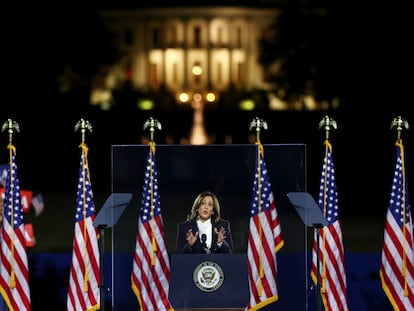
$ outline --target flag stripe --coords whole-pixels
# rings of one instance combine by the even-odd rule
[[[342,239],[342,233],[340,220],[334,167],[331,144],[326,139],[325,144],[325,154],[321,176],[318,204],[324,216],[328,222],[327,226],[320,228],[315,228],[313,241],[311,275],[314,283],[320,285],[321,297],[326,310],[348,310],[346,277],[344,255],[344,249]],[[318,248],[318,232],[319,234],[319,254],[317,254]],[[319,274],[318,271],[318,255],[319,257]]]
[[[387,270],[385,274],[382,270],[382,278],[386,281],[382,283],[387,285],[392,283],[393,279],[388,276],[393,275],[401,275],[401,269],[403,262],[401,255],[402,253],[402,249],[401,245],[397,239],[395,244],[388,239],[384,240],[384,244],[390,245],[390,247],[384,247],[383,251],[383,255],[389,261],[387,265],[383,268]],[[399,293],[402,293],[404,290],[404,282],[394,282],[393,286],[386,286],[387,290],[392,294],[392,298],[398,301],[397,305],[401,305],[403,303],[399,299]],[[407,275],[414,275],[414,270],[412,264],[407,264]],[[409,295],[411,303],[413,303],[413,287],[408,287]],[[390,232],[391,235],[394,231]],[[392,223],[392,217],[390,221]]]
[[[284,244],[277,212],[266,166],[263,155],[263,146],[258,142],[256,152],[256,170],[254,179],[251,211],[251,215],[249,223],[249,229],[247,255],[248,261],[248,278],[250,294],[250,298],[245,310],[257,310],[278,300],[277,277],[277,262],[276,253]]]
[[[413,240],[413,229],[411,211],[409,202],[408,187],[404,164],[404,149],[401,139],[396,142],[397,152],[394,176],[392,185],[388,210],[387,211],[384,232],[384,240],[381,258],[380,276],[383,289],[395,310],[414,310],[414,263]]]
[[[80,162],[77,197],[76,201],[77,205],[75,219],[72,259],[67,299],[67,311],[92,311],[100,309],[100,257],[98,241],[98,230],[94,227],[93,223],[96,217],[96,211],[93,198],[93,193],[90,178],[87,156],[88,147],[83,143],[79,146],[82,149]]]
[[[139,215],[135,250],[133,258],[133,266],[131,276],[131,286],[142,311],[156,311],[173,310],[168,298],[170,274],[170,264],[165,239],[164,227],[161,213],[155,156],[155,143],[150,142],[146,168],[142,198],[142,203]]]
[[[384,240],[381,259],[380,276],[383,289],[395,310],[414,310],[414,295],[413,291],[414,285],[414,263],[413,240],[413,231],[411,211],[409,202],[408,187],[404,164],[404,149],[402,141],[398,140],[396,143],[396,160],[394,176],[391,191],[389,205],[387,212],[384,233]]]
[[[0,278],[0,291],[10,310],[26,311],[31,309],[31,304],[29,282],[29,275],[28,260],[26,250],[26,244],[23,214],[23,208],[21,203],[20,188],[17,173],[17,168],[15,152],[15,147],[9,143],[10,164],[9,162],[7,173],[3,217],[3,221],[0,232],[1,238],[0,259],[1,257]],[[15,280],[15,286],[13,286],[12,281]]]

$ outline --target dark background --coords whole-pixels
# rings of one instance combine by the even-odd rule
[[[82,118],[90,120],[94,131],[85,135],[89,149],[89,163],[96,204],[99,209],[111,192],[111,145],[140,144],[144,122],[151,116],[163,123],[163,130],[156,135],[156,144],[163,144],[167,132],[177,140],[189,135],[192,116],[188,111],[156,111],[148,112],[125,110],[102,111],[89,105],[89,82],[82,79],[86,76],[91,76],[109,48],[101,36],[102,24],[97,13],[101,5],[108,1],[19,1],[10,2],[4,10],[2,33],[2,97],[0,124],[11,118],[20,124],[20,132],[13,134],[13,143],[17,149],[18,174],[21,188],[43,194],[46,210],[37,218],[30,210],[25,221],[33,224],[36,237],[36,246],[30,249],[33,310],[43,310],[47,307],[64,309],[70,252],[72,248],[77,183],[79,167],[81,134],[74,131],[75,124]],[[267,111],[239,112],[208,111],[205,116],[206,131],[217,135],[219,143],[225,133],[232,132],[235,144],[248,144],[249,126],[251,120],[257,116],[269,122],[269,130],[261,135],[264,144],[285,144],[298,143],[307,145],[307,189],[316,199],[324,151],[325,132],[318,128],[320,120],[327,114],[338,122],[339,128],[331,133],[344,241],[351,294],[363,296],[367,310],[387,310],[378,277],[379,261],[385,220],[395,163],[396,131],[390,129],[391,121],[400,114],[410,123],[411,129],[402,133],[406,154],[407,179],[414,175],[412,163],[414,140],[412,132],[414,117],[412,110],[412,26],[411,10],[388,3],[381,7],[380,3],[362,6],[358,1],[334,1],[340,8],[340,36],[342,49],[337,60],[341,65],[343,95],[340,108],[334,111]],[[73,78],[77,85],[70,93],[59,92],[58,75],[68,63],[84,75]],[[7,145],[10,139],[5,131],[0,134],[0,164],[8,161]],[[353,253],[371,253],[353,257]],[[176,234],[171,228],[169,239]],[[151,1],[162,5],[167,1]],[[161,201],[162,206],[174,203]],[[298,5],[311,1],[297,1]],[[290,265],[282,258],[281,264]],[[140,197],[140,188],[135,196]]]
[[[115,144],[141,144],[141,136],[149,134],[142,130],[144,122],[151,116],[159,120],[163,126],[162,131],[156,134],[155,142],[162,145],[167,134],[172,135],[176,142],[189,135],[192,121],[192,111],[174,109],[170,111],[155,110],[150,112],[126,109],[104,111],[89,105],[89,84],[84,78],[92,75],[100,61],[106,61],[113,55],[98,11],[104,6],[114,5],[108,1],[86,3],[76,0],[59,2],[41,1],[13,1],[7,15],[8,27],[3,28],[3,102],[1,110],[2,124],[10,117],[20,124],[20,132],[13,134],[13,142],[17,149],[18,172],[21,188],[44,194],[45,212],[38,218],[28,215],[29,220],[34,222],[39,235],[38,250],[68,249],[63,245],[70,245],[70,238],[61,241],[62,246],[52,245],[42,248],[41,228],[47,226],[47,238],[50,239],[49,228],[56,222],[64,222],[62,231],[72,232],[74,209],[80,154],[81,133],[74,131],[75,124],[82,118],[91,122],[94,131],[86,133],[86,142],[89,147],[89,162],[97,206],[101,206],[111,191],[111,146]],[[330,111],[276,111],[258,110],[249,112],[212,110],[205,113],[205,125],[207,133],[216,135],[218,144],[223,142],[224,134],[231,133],[235,144],[249,144],[249,124],[257,115],[269,124],[269,130],[262,133],[261,142],[270,144],[305,143],[308,150],[308,191],[316,197],[324,150],[325,133],[318,124],[326,114],[335,119],[340,127],[331,134],[341,212],[346,221],[348,216],[354,223],[370,221],[373,217],[384,220],[395,163],[395,144],[397,133],[389,127],[393,119],[400,114],[410,123],[414,121],[411,105],[411,87],[412,51],[409,34],[410,22],[407,11],[390,6],[360,7],[350,2],[334,2],[340,9],[338,35],[341,39],[341,51],[338,55],[342,75],[341,82],[343,92],[339,109]],[[59,75],[68,64],[78,70],[79,76],[72,91],[63,93],[59,90]],[[402,133],[407,156],[406,165],[408,179],[413,173],[410,154],[414,145],[411,129]],[[7,133],[2,131],[0,143],[4,148],[0,155],[0,164],[8,161],[7,145],[9,141]],[[297,5],[320,3],[311,1],[297,1]],[[120,1],[117,6],[132,5],[129,1]],[[157,1],[162,6],[165,1]]]

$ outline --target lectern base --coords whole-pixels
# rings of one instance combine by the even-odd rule
[[[249,300],[249,294],[247,266],[247,258],[246,254],[173,254],[171,260],[170,286],[169,289],[169,299],[175,310],[188,311],[192,310],[197,311],[210,311],[214,310],[239,311],[243,310]]]

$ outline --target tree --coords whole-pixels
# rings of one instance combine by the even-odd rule
[[[259,60],[265,71],[266,81],[271,84],[274,92],[279,98],[289,102],[295,101],[306,95],[310,95],[320,102],[325,101],[332,104],[335,98],[339,98],[341,94],[341,69],[343,62],[342,51],[340,45],[342,38],[339,25],[340,21],[336,10],[325,8],[321,9],[311,8],[287,7],[281,9],[281,15],[267,30],[259,41],[259,47],[260,51]]]
[[[56,2],[20,1],[15,4],[14,10],[10,10],[13,17],[10,23],[5,41],[6,50],[9,54],[6,58],[10,77],[8,90],[13,91],[15,95],[25,95],[33,97],[33,92],[40,94],[59,92],[69,92],[80,88],[84,89],[89,88],[93,78],[99,73],[103,66],[113,65],[119,56],[111,34],[105,28],[103,20],[99,15],[99,7],[92,1],[73,0]],[[26,92],[20,90],[31,90]]]

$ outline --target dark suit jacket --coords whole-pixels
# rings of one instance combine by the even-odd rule
[[[210,250],[211,253],[232,253],[233,245],[232,237],[230,227],[230,222],[226,220],[221,219],[220,221],[212,226],[212,240],[213,238],[212,244]],[[186,234],[189,229],[192,229],[194,235],[198,230],[196,219],[191,221],[186,221],[178,224],[177,229],[176,252],[179,253],[205,253],[205,250],[203,249],[199,236],[195,244],[191,246],[187,243]],[[214,233],[214,228],[220,229],[222,226],[226,231],[226,238],[220,248],[217,244],[217,234]]]

